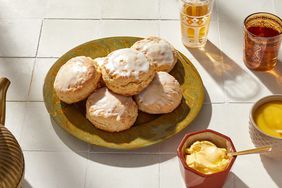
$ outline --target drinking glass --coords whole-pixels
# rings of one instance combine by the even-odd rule
[[[214,0],[180,0],[180,13],[181,29],[182,41],[185,46],[195,48],[202,47],[206,44],[209,27],[213,5]]]
[[[269,13],[263,12],[259,12],[250,15],[245,19],[244,24],[244,63],[249,69],[261,71],[266,71],[270,70],[274,68],[278,61],[278,54],[281,42],[282,36],[282,20],[277,16]]]

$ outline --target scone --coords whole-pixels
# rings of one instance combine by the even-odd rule
[[[97,67],[98,67],[97,71],[98,69],[98,72],[102,73],[102,67],[104,64],[106,58],[104,57],[97,57],[99,58],[95,58],[94,61]],[[100,88],[105,86],[105,84],[101,76],[99,83],[98,81],[98,85],[97,88]]]
[[[157,71],[161,71],[170,72],[173,68],[175,65],[177,61],[177,52],[171,44],[165,40],[158,37],[149,37],[142,40],[136,42],[132,47],[132,48],[142,52],[145,54],[148,59],[151,59],[151,63],[155,66],[156,70]]]
[[[102,67],[104,64],[106,57],[97,57],[99,58],[95,58],[94,61],[98,68],[98,72],[99,70],[101,73]]]
[[[123,48],[125,49],[120,49],[113,52],[109,54],[105,60],[104,65],[102,68],[102,76],[105,83],[108,88],[114,92],[126,96],[130,96],[135,95],[141,92],[145,88],[146,88],[153,79],[155,74],[155,70],[150,64],[149,60],[145,56],[144,54],[140,52],[130,48]]]
[[[97,69],[91,58],[83,56],[79,56],[71,59],[66,62],[59,70],[56,76],[54,83],[54,88],[59,99],[69,104],[77,102],[82,100],[88,97],[97,87],[97,85],[101,77],[101,73]]]
[[[152,114],[160,114],[172,112],[180,103],[182,98],[182,91],[178,82],[174,77],[169,74],[165,72],[157,72],[155,77],[154,79],[148,87],[139,94],[135,96],[135,101],[137,102],[139,110]]]
[[[105,131],[112,132],[117,132],[125,130],[130,128],[135,122],[138,115],[138,108],[132,97],[122,96],[114,93],[109,90],[105,87],[104,87],[97,90],[92,94],[88,97],[86,104],[86,117],[96,128],[101,129]]]

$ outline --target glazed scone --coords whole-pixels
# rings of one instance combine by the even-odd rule
[[[106,57],[97,57],[99,58],[95,58],[94,61],[95,63],[98,67],[98,71],[102,72],[101,71],[105,61]]]
[[[113,52],[108,55],[106,59],[102,68],[102,76],[105,83],[108,88],[114,92],[126,96],[130,96],[135,95],[141,92],[145,88],[146,88],[153,79],[155,74],[155,70],[150,64],[148,60],[143,53],[130,48],[123,48],[125,49],[120,49]]]
[[[139,110],[152,114],[160,114],[172,112],[180,103],[182,98],[182,91],[178,82],[174,77],[169,74],[165,72],[157,72],[154,79],[153,80],[149,86],[139,94],[135,96],[135,101],[137,102]]]
[[[79,56],[71,59],[66,62],[59,70],[56,76],[54,83],[54,88],[59,99],[68,104],[74,103],[82,100],[88,97],[97,87],[97,85],[101,77],[101,73],[96,69],[98,69],[92,59],[88,57],[83,56]]]
[[[135,122],[137,118],[138,114],[138,108],[132,97],[123,96],[114,93],[105,87],[104,87],[97,90],[92,94],[88,97],[86,104],[86,117],[96,128],[101,129],[105,131],[112,132],[117,132],[125,130],[130,128]]]
[[[132,47],[132,48],[142,52],[145,54],[148,59],[151,59],[151,63],[155,66],[156,70],[157,71],[161,71],[170,72],[173,68],[175,65],[177,61],[177,52],[171,44],[165,40],[158,37],[149,37],[142,40],[136,42]]]
[[[99,58],[95,58],[94,61],[96,65],[98,68],[97,70],[102,74],[102,67],[104,64],[106,57],[97,57]],[[98,81],[98,85],[97,88],[100,88],[105,86],[105,84],[101,76],[99,83]]]

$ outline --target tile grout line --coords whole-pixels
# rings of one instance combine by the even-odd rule
[[[27,113],[26,112],[28,107],[27,102],[24,102],[24,113],[25,111],[23,118],[23,123],[21,127],[20,125],[20,128],[18,136],[18,140],[19,144],[21,143],[22,139],[22,133],[25,126],[24,123],[26,119],[27,115]],[[20,147],[22,148],[21,144]]]
[[[32,71],[31,78],[28,91],[28,96],[26,101],[29,102],[30,100],[30,95],[32,83],[34,78],[33,79],[34,75],[35,69],[37,62],[36,64],[38,53],[39,47],[42,31],[43,25],[43,21],[44,21],[42,18],[41,23],[40,30],[38,38],[37,47],[35,55],[35,58],[33,63],[33,67]]]
[[[222,51],[222,42],[220,28],[221,28],[220,25],[220,15],[219,0],[217,0],[215,1],[216,5],[217,21],[217,28],[219,35],[219,47],[221,55],[222,59],[223,58]],[[222,67],[222,72],[221,79],[223,83],[222,87],[224,96],[224,104],[229,104],[230,102],[227,97],[225,86],[225,71],[224,60],[222,60],[222,64],[221,69]]]
[[[38,54],[40,42],[41,38],[42,32],[43,27],[44,19],[42,19],[41,24],[40,31],[38,39],[37,48],[36,52],[35,57],[38,57]]]
[[[161,24],[160,25],[161,22],[161,7],[160,9],[161,0],[158,0],[158,37],[160,37],[160,32],[161,28],[160,30]]]
[[[8,100],[5,102],[14,103],[18,103],[31,102],[45,102],[42,100],[43,101],[31,100],[29,101],[25,100]]]
[[[158,11],[159,21],[161,18],[161,0],[158,0]]]
[[[11,58],[9,59],[15,58],[13,59],[20,58],[25,58],[26,59],[31,58],[29,59],[34,58],[36,57],[34,56],[0,56],[0,58],[8,58],[6,59]]]
[[[161,171],[160,167],[161,159],[161,155],[157,155],[158,157],[158,187],[161,188]]]
[[[277,9],[275,5],[275,0],[272,0],[272,4],[273,10],[275,14],[276,16],[277,14]]]
[[[87,153],[87,158],[85,171],[84,180],[84,186],[82,187],[86,188],[86,184],[87,174],[88,168],[90,164],[90,156],[89,149]]]
[[[107,20],[105,21],[110,20],[120,20],[125,21],[127,20],[132,21],[130,20],[135,21],[155,21],[159,20],[164,21],[177,21],[180,19],[172,18],[160,18],[160,16],[157,18],[143,18],[145,19],[141,18],[101,18],[103,17],[99,18],[42,18],[45,20],[65,20],[70,21],[75,20],[73,21],[77,20],[80,21],[87,20],[91,21],[92,20]]]

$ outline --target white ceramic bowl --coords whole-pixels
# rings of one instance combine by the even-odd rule
[[[275,101],[281,101],[282,103],[282,95],[278,94],[277,95],[273,95],[267,96],[261,99],[254,104],[251,110],[249,118],[250,120],[249,132],[252,140],[256,147],[257,146],[272,145],[272,151],[270,152],[263,153],[263,155],[273,158],[282,160],[282,138],[277,138],[279,137],[272,136],[262,131],[256,124],[253,117],[254,113],[257,109],[260,106],[268,102]]]

